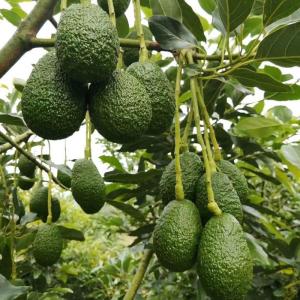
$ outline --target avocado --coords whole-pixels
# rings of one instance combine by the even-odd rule
[[[127,65],[127,67],[133,63],[139,61],[139,50],[140,49],[136,48],[123,47],[123,60],[126,67]],[[144,26],[143,25],[143,29],[145,40],[152,40],[153,37],[151,32],[148,27]],[[130,32],[129,33],[126,37],[126,38],[131,39],[138,39],[138,35],[136,31],[134,30]],[[151,52],[147,52],[149,53],[149,56],[151,56]]]
[[[247,180],[243,174],[240,170],[238,170],[240,169],[230,162],[225,160],[220,160],[217,164],[221,172],[227,175],[231,181],[242,203],[244,203],[247,198],[248,192],[249,192],[248,187]]]
[[[212,187],[214,194],[215,201],[223,212],[226,212],[231,214],[238,219],[239,222],[242,222],[243,218],[242,206],[239,198],[230,180],[227,175],[220,172],[216,172],[212,174],[211,182],[212,180]],[[199,209],[202,218],[205,223],[211,216],[211,213],[207,210],[208,201],[206,181],[206,173],[198,181],[196,188],[196,204]]]
[[[89,109],[92,123],[101,135],[110,141],[122,144],[131,142],[138,139],[147,131],[152,115],[151,103],[148,95],[144,87],[135,77],[124,71],[115,71],[107,85],[97,84],[92,84],[90,89],[89,104]]]
[[[118,59],[119,41],[117,31],[110,20],[107,14],[98,5],[90,4],[73,4],[66,9],[62,15],[58,26],[56,40],[56,47],[58,59],[63,69],[75,80],[82,82],[89,82],[106,81],[111,75],[116,68]]]
[[[200,158],[197,154],[190,152],[186,152],[180,155],[180,162],[182,174],[182,180],[185,196],[187,199],[194,200],[195,198],[195,191],[197,182],[200,177],[204,172],[204,167],[202,162]],[[159,185],[160,193],[162,197],[163,202],[166,204],[175,198],[176,173],[175,166],[175,160],[174,158],[165,169],[162,175]]]
[[[43,224],[45,225],[40,226],[36,234],[33,244],[33,255],[37,263],[43,266],[50,266],[57,262],[60,258],[63,246],[63,240],[59,228],[55,225]]]
[[[205,290],[213,299],[220,300],[243,300],[251,286],[253,275],[253,264],[250,252],[241,226],[234,216],[224,213],[222,215],[213,217],[208,221],[203,230],[200,241],[197,262],[197,270],[202,284]]]
[[[48,188],[46,187],[38,187],[34,192],[31,197],[29,205],[30,207],[30,211],[36,213],[39,218],[44,222],[48,221],[47,220],[48,212]],[[53,197],[52,200],[51,204],[52,217],[52,221],[55,222],[59,219],[61,211],[60,204],[57,198]]]
[[[35,173],[36,167],[35,163],[33,162],[25,156],[26,155],[21,154],[18,161],[18,165],[17,165],[20,171],[21,175],[23,175],[30,178],[33,178]]]
[[[66,171],[65,173],[62,169],[58,169],[57,174],[57,178],[65,187],[70,188],[71,186],[71,176],[67,174],[69,173],[71,174],[72,171],[71,170],[68,166],[62,165],[61,165]],[[68,173],[67,172],[68,170]]]
[[[130,2],[130,0],[113,0],[113,2],[115,14],[116,17],[119,17],[124,14],[128,7]],[[109,9],[107,0],[97,0],[99,5],[102,9],[108,13],[109,13]]]
[[[28,190],[32,188],[35,182],[33,178],[26,177],[24,176],[20,176],[18,179],[18,186],[23,190]]]
[[[71,187],[72,193],[75,200],[80,206],[84,212],[88,214],[92,214],[96,213],[101,209],[105,202],[105,185],[103,179],[92,161],[87,159],[80,159],[75,162],[72,172]]]
[[[54,140],[66,138],[78,130],[85,116],[86,110],[86,103],[85,99],[86,89],[81,85],[70,80],[62,71],[58,63],[55,52],[51,51],[41,58],[34,68],[24,88],[22,95],[21,107],[24,119],[27,125],[34,133],[43,138]]]
[[[136,62],[131,65],[127,68],[127,72],[137,78],[144,86],[148,94],[151,101],[152,111],[152,117],[147,133],[150,134],[159,134],[169,129],[172,123],[174,117],[175,109],[175,101],[174,92],[169,81],[164,73],[159,66],[154,63],[150,62],[146,62],[142,63]]]
[[[195,264],[200,234],[202,229],[200,216],[197,208],[194,203],[188,200],[172,200],[165,208],[153,232],[153,248],[161,265],[172,271],[182,272],[191,268]]]

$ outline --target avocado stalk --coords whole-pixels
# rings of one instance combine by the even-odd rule
[[[48,209],[47,224],[49,224],[49,226],[52,222],[52,197],[51,193],[52,187],[52,177],[51,168],[50,171],[48,173],[48,196],[47,201]]]
[[[63,11],[66,9],[67,5],[67,0],[61,0],[60,8],[62,12]]]
[[[86,138],[85,155],[85,159],[91,159],[91,122],[89,112],[88,110],[86,113],[85,121],[86,119]]]
[[[194,117],[197,134],[197,138],[200,145],[202,149],[203,158],[205,167],[206,175],[206,183],[208,199],[208,208],[210,212],[214,215],[221,215],[222,213],[221,209],[218,206],[214,198],[214,195],[212,187],[211,177],[212,175],[211,168],[207,152],[207,148],[203,139],[200,126],[200,118],[198,106],[197,87],[198,81],[197,83],[197,78],[191,76],[190,83],[192,95],[192,102],[194,113]],[[187,51],[187,59],[188,63],[193,64],[193,55],[191,51]]]
[[[80,0],[80,3],[83,5],[87,4],[91,4],[91,0]]]
[[[188,151],[189,147],[189,142],[188,138],[190,133],[193,119],[193,108],[191,105],[188,115],[186,124],[183,135],[181,141],[181,152],[185,152]]]
[[[109,11],[109,16],[111,21],[116,28],[116,17],[114,7],[113,0],[107,0]]]

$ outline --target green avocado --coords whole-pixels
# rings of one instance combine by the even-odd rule
[[[224,160],[220,160],[217,164],[221,172],[227,175],[231,181],[242,203],[244,203],[247,198],[248,192],[249,192],[248,187],[247,181],[245,177],[241,171],[235,165],[228,161]]]
[[[75,200],[80,206],[84,212],[88,214],[92,214],[96,213],[101,209],[105,202],[105,185],[103,179],[92,161],[87,159],[80,159],[75,162],[72,172],[71,187],[72,193]]]
[[[193,201],[195,198],[195,191],[197,182],[200,177],[204,172],[204,167],[202,162],[200,158],[197,154],[190,152],[186,152],[180,155],[180,160],[182,175],[182,180],[185,196],[187,198]],[[175,198],[176,173],[175,168],[175,160],[174,158],[165,169],[162,175],[159,185],[160,193],[162,197],[163,202],[166,204]]]
[[[43,224],[38,230],[35,237],[33,244],[33,255],[37,263],[43,266],[50,266],[57,262],[60,258],[63,246],[63,240],[59,228],[55,225]]]
[[[133,63],[139,61],[139,49],[135,48],[133,48],[123,47],[123,60],[126,67],[127,65],[127,67]],[[152,40],[153,36],[151,32],[148,27],[144,26],[143,25],[143,29],[145,40]],[[129,33],[126,38],[130,39],[134,39],[136,40],[138,39],[138,35],[136,31],[134,30],[130,32]],[[151,53],[149,50],[149,55],[150,57]]]
[[[154,63],[150,62],[146,62],[142,63],[136,62],[131,65],[127,68],[127,72],[128,72],[139,80],[144,86],[148,94],[151,101],[152,111],[152,117],[147,133],[150,134],[158,134],[162,133],[170,128],[174,117],[175,109],[175,103],[174,92],[169,81],[164,73],[159,66]]]
[[[182,272],[191,268],[195,264],[197,252],[201,231],[202,230],[199,212],[194,203],[188,200],[177,201],[179,200],[172,200],[165,208],[153,232],[153,248],[161,265],[172,271]]]
[[[52,140],[63,139],[71,135],[78,130],[85,116],[86,110],[86,104],[85,100],[86,90],[83,86],[68,79],[59,66],[55,52],[51,51],[41,58],[34,68],[23,90],[21,105],[24,119],[27,125],[34,133],[43,138]]]
[[[116,17],[119,17],[124,14],[128,7],[130,2],[130,0],[113,0],[113,2],[115,14]],[[100,7],[108,13],[109,13],[109,9],[107,0],[97,0]]]
[[[58,59],[63,69],[74,79],[81,82],[89,82],[106,81],[111,75],[116,68],[118,59],[119,41],[117,31],[110,20],[107,14],[98,5],[90,4],[73,4],[66,9],[62,15],[61,19],[58,26],[56,40],[56,47]]]
[[[224,213],[220,216],[215,216],[211,218],[205,226],[201,236],[197,260],[197,270],[202,284],[206,292],[215,300],[243,300],[251,286],[253,275],[253,264],[250,252],[241,226],[234,216]]]
[[[124,71],[115,71],[115,72],[107,85],[97,84],[92,84],[90,90],[90,97],[89,109],[92,123],[100,134],[110,141],[122,144],[128,143],[138,139],[147,131],[152,115],[151,103],[148,95],[144,87],[135,77]]]
[[[20,171],[21,175],[28,176],[26,177],[33,178],[35,173],[36,167],[35,163],[34,163],[25,156],[26,155],[21,154],[18,161],[18,167]]]
[[[36,213],[38,217],[42,219],[43,223],[47,221],[48,211],[48,188],[46,187],[39,187],[34,192],[31,197],[29,205],[30,207],[30,211]],[[52,216],[52,221],[55,222],[59,219],[61,211],[60,204],[57,198],[53,197],[52,198],[51,206]]]
[[[241,223],[243,219],[243,215],[242,206],[240,200],[228,176],[219,172],[217,172],[212,174],[212,186],[215,200],[219,206],[222,211],[232,214]],[[211,216],[211,213],[207,210],[208,200],[206,182],[206,175],[204,174],[199,180],[196,186],[196,204],[199,209],[202,218],[205,223]]]
[[[70,188],[71,186],[71,176],[70,176],[65,172],[61,171],[63,170],[58,169],[57,174],[57,178],[65,187]],[[72,171],[71,170],[68,166],[62,165],[60,166],[67,170],[68,171],[70,172],[67,172],[71,174]]]
[[[21,175],[18,179],[18,186],[23,190],[28,190],[32,188],[35,182],[33,178],[26,177],[22,176]]]

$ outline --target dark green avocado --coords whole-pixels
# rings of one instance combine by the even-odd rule
[[[21,154],[18,161],[18,167],[20,171],[21,174],[30,178],[33,178],[35,173],[36,167],[35,163],[34,163],[25,156],[26,155]]]
[[[124,14],[128,7],[130,3],[130,0],[113,0],[113,2],[115,14],[116,17],[119,17]],[[109,9],[107,0],[97,0],[100,7],[108,13],[109,13]]]

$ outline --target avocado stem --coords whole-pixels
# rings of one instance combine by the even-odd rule
[[[85,155],[85,159],[91,159],[91,126],[91,122],[89,113],[87,110],[85,119],[86,121],[86,138]]]
[[[67,7],[67,0],[61,0],[61,4],[60,7],[61,11],[64,11]]]
[[[107,0],[109,11],[109,13],[110,19],[114,26],[116,27],[116,19],[114,7],[113,0]]]
[[[181,151],[183,152],[188,151],[189,147],[189,140],[188,138],[191,130],[193,119],[193,107],[191,106],[188,114],[187,121],[184,131],[181,141]]]
[[[52,222],[52,196],[51,198],[52,190],[52,177],[51,168],[50,166],[50,171],[48,173],[48,201],[47,199],[48,209],[47,224],[51,224]]]

